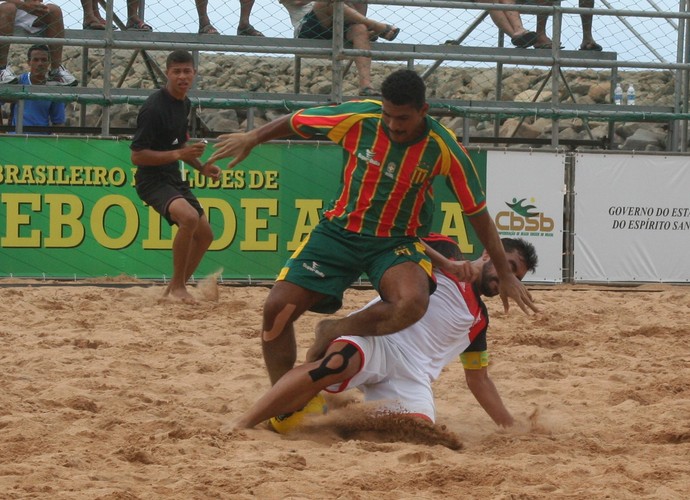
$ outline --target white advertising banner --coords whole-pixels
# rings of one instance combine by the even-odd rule
[[[538,257],[538,265],[535,273],[529,273],[523,280],[530,282],[548,282],[561,283],[563,278],[562,266],[563,252],[563,211],[565,154],[556,153],[500,151],[489,151],[487,157],[487,204],[501,237],[523,238],[535,246]]]
[[[575,167],[574,252],[574,277],[576,281],[637,282],[690,282],[690,258],[687,253],[690,246],[690,157],[601,154],[577,154]]]

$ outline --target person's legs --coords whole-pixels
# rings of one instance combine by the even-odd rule
[[[183,198],[178,198],[171,202],[168,210],[171,218],[177,224],[178,229],[173,241],[172,251],[173,255],[173,274],[165,294],[186,302],[194,302],[193,298],[186,288],[187,279],[192,273],[188,271],[193,260],[198,264],[204,253],[198,254],[205,243],[207,248],[210,243],[204,230],[196,242],[197,231],[202,224],[200,214]]]
[[[75,86],[78,83],[76,79],[62,64],[63,47],[62,44],[50,44],[51,68],[48,77],[47,85]],[[34,21],[33,27],[41,27],[44,29],[43,34],[48,38],[64,38],[64,26],[62,10],[56,4],[46,4],[47,13]]]
[[[537,38],[537,34],[526,30],[523,26],[519,12],[515,11],[491,10],[489,13],[495,25],[502,31],[508,35],[511,39],[512,44],[518,47],[525,48],[531,46]],[[515,0],[502,0],[498,3],[509,5],[515,5]],[[496,3],[492,0],[477,0],[478,3]]]
[[[389,40],[394,39],[397,35],[397,28],[368,18],[364,15],[367,5],[354,7],[346,4],[343,8],[346,27],[345,38],[352,43],[353,48],[363,50],[371,50],[371,37],[380,35]],[[362,56],[353,58],[358,72],[358,83],[361,94],[371,92],[371,58]],[[333,7],[331,3],[325,2],[316,2],[313,7],[314,14],[323,27],[330,28],[333,24]]]
[[[271,289],[263,307],[262,348],[264,359],[270,380],[273,385],[293,367],[296,360],[296,345],[294,323],[303,313],[325,297],[323,294],[309,290],[295,284],[285,281],[277,281]]]
[[[592,14],[581,14],[582,38],[582,42],[579,48],[586,50],[602,50],[601,46],[595,42],[592,32],[593,16]],[[579,7],[584,8],[594,8],[594,0],[579,0]]]
[[[546,34],[546,27],[549,15],[544,14],[538,14],[536,20],[536,28],[537,38],[535,43],[535,47],[540,48],[548,48],[551,46],[552,42],[551,38]],[[545,5],[550,2],[547,0],[540,1],[536,1],[538,5]]]
[[[131,22],[137,22],[141,21],[139,14],[139,0],[127,0],[127,12],[128,24]]]
[[[347,335],[372,336],[385,335],[399,331],[421,319],[428,307],[429,295],[429,276],[417,262],[405,262],[394,266],[385,271],[379,284],[379,293],[382,298],[380,302],[343,318],[323,320],[317,325],[314,344],[307,353],[307,361],[312,361],[320,357],[331,341],[340,336]]]
[[[345,34],[347,40],[351,41],[353,48],[361,50],[371,50],[370,33],[366,26],[362,24],[349,25]],[[354,57],[354,62],[357,69],[358,81],[360,92],[365,92],[371,88],[371,58],[363,56]]]
[[[92,0],[92,10],[95,17],[100,23],[104,25],[106,24],[106,20],[101,14],[98,0]]]
[[[36,20],[33,25],[45,26],[45,36],[48,38],[64,38],[64,25],[62,12],[59,6],[52,4],[47,4],[48,12],[45,16]],[[59,44],[54,44],[50,46],[51,69],[58,69],[62,64],[62,60],[63,46]]]
[[[250,18],[254,3],[254,0],[240,0],[240,13],[238,26],[245,28],[250,26]]]
[[[220,34],[217,30],[212,24],[208,15],[207,10],[208,4],[208,0],[195,0],[195,3],[198,16],[199,26],[199,34]]]
[[[294,412],[302,408],[323,389],[331,385],[338,384],[352,377],[360,368],[362,360],[359,351],[346,342],[336,341],[328,349],[324,358],[311,363],[306,363],[290,370],[283,376],[246,412],[235,422],[234,427],[238,429],[250,428],[274,416]]]
[[[237,32],[238,35],[251,36],[265,36],[261,32],[255,29],[250,22],[250,18],[254,3],[254,0],[240,0],[240,13]]]
[[[391,40],[395,37],[388,35],[393,33],[393,31],[397,29],[385,23],[376,21],[365,16],[356,9],[346,4],[343,6],[344,22],[351,25],[358,24],[362,24],[371,32],[377,34],[383,34],[387,40]],[[331,2],[315,2],[313,8],[314,13],[322,26],[330,28],[333,24],[333,7]]]
[[[185,272],[185,283],[189,280],[198,267],[204,255],[213,241],[213,233],[207,218],[206,215],[201,215],[197,228],[193,235],[192,246],[190,250],[189,256]]]
[[[5,36],[12,36],[14,31],[14,25],[17,8],[14,3],[4,2],[0,4],[0,35]],[[7,65],[10,46],[10,43],[2,43],[0,46],[0,68],[1,68]]]
[[[140,5],[139,0],[127,0],[127,18],[126,29],[136,31],[153,31],[152,27],[146,23],[144,21],[141,17],[139,11]]]
[[[98,9],[98,5],[97,0],[81,0],[81,3],[83,11],[83,29],[93,29],[100,30],[104,29],[104,25],[101,21],[100,16]]]

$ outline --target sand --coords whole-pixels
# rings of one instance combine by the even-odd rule
[[[690,286],[651,286],[616,288],[560,285],[531,288],[543,312],[529,318],[514,307],[506,317],[497,299],[488,300],[492,320],[489,334],[490,374],[518,424],[509,430],[497,428],[468,391],[460,363],[448,366],[436,384],[438,427],[403,430],[395,421],[368,427],[365,409],[356,390],[328,400],[330,411],[295,435],[281,436],[261,425],[250,431],[226,433],[227,426],[268,387],[259,344],[260,313],[268,287],[198,286],[191,291],[201,301],[196,305],[161,302],[162,285],[107,283],[49,284],[0,280],[0,499],[40,498],[51,499],[331,499],[541,498],[686,499],[690,490]],[[304,358],[318,314],[307,314],[298,324],[298,359]],[[372,290],[350,290],[343,314],[373,298]]]

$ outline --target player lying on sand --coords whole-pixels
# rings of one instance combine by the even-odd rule
[[[428,310],[420,321],[398,332],[383,336],[342,336],[332,342],[321,359],[303,364],[290,370],[243,415],[234,424],[235,429],[250,428],[270,418],[271,424],[277,430],[292,428],[287,421],[291,418],[302,420],[301,411],[313,411],[313,398],[321,398],[319,391],[339,392],[356,387],[364,393],[365,401],[380,401],[386,414],[401,413],[435,422],[435,409],[431,384],[440,374],[443,368],[459,355],[462,360],[468,386],[479,403],[499,426],[512,426],[513,418],[504,405],[487,371],[488,360],[486,337],[488,314],[480,296],[494,297],[499,293],[498,275],[486,252],[472,263],[476,278],[470,283],[460,282],[453,275],[434,269],[438,289],[431,296]],[[537,256],[533,245],[521,239],[502,238],[502,243],[513,274],[520,280],[537,266]],[[432,235],[424,242],[446,258],[458,260],[462,258],[457,244],[451,239],[441,235]],[[377,298],[364,307],[369,307],[381,299]]]

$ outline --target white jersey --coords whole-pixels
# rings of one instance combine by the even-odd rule
[[[474,338],[486,325],[486,319],[470,283],[456,282],[444,274],[436,272],[437,289],[430,297],[429,307],[421,320],[407,328],[389,336],[389,341],[398,346],[403,354],[412,364],[417,366],[432,380],[438,378],[444,366],[454,360],[468,348]]]
[[[326,388],[330,392],[338,392],[357,387],[364,393],[366,401],[386,401],[385,406],[392,411],[416,414],[427,418],[433,422],[435,418],[435,409],[431,387],[431,382],[439,376],[443,368],[469,347],[473,339],[487,327],[488,320],[478,296],[470,284],[458,281],[442,273],[436,272],[437,289],[430,297],[430,302],[426,313],[418,322],[403,330],[392,334],[372,337],[344,336],[337,339],[355,345],[364,360],[359,372],[344,383]],[[376,298],[365,307],[369,307],[381,300]]]

